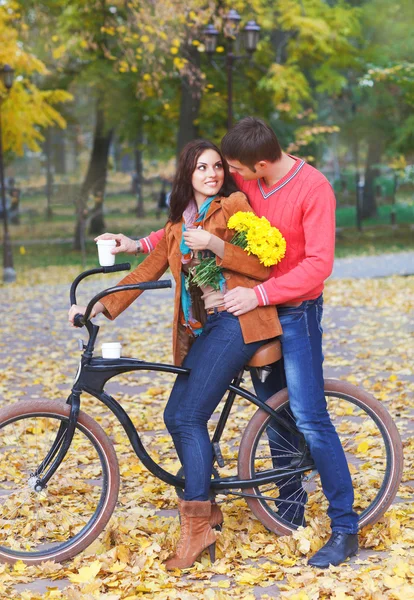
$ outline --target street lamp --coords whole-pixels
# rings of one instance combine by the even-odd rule
[[[254,20],[249,21],[244,29],[245,35],[245,45],[247,52],[252,53],[256,51],[259,39],[260,33],[260,26],[258,26]]]
[[[8,228],[8,216],[6,206],[6,196],[4,172],[2,136],[1,117],[1,107],[4,97],[0,94],[0,181],[3,215],[3,266],[3,282],[8,283],[15,281],[16,275],[13,265],[13,260],[11,243]],[[7,92],[12,88],[14,77],[14,70],[8,65],[4,65],[0,72],[0,78]]]
[[[231,9],[225,16],[224,29],[224,33],[226,37],[231,38],[236,38],[239,32],[241,17],[235,9]]]
[[[230,129],[233,121],[233,66],[235,61],[239,59],[245,58],[246,55],[238,55],[233,53],[233,45],[238,39],[241,17],[235,9],[231,9],[224,17],[223,33],[227,40],[226,49],[227,93],[227,128]],[[246,50],[251,57],[256,50],[259,39],[260,27],[254,20],[249,21],[244,29],[244,44]],[[208,55],[212,56],[216,50],[219,31],[211,24],[204,29],[205,50]]]

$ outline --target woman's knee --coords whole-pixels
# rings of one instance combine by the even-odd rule
[[[170,433],[175,433],[181,431],[187,427],[191,428],[196,425],[190,415],[179,409],[173,407],[169,408],[168,404],[164,412],[164,422],[167,428]]]
[[[176,411],[169,409],[168,404],[164,411],[164,415],[163,416],[165,425],[167,429],[170,433],[176,431],[177,429],[177,420],[176,415],[177,415]]]
[[[201,431],[207,430],[208,419],[203,415],[194,414],[193,411],[186,412],[182,410],[170,411],[166,410],[164,414],[164,421],[169,432],[172,433],[181,433],[184,435],[193,435],[191,434],[199,435]]]

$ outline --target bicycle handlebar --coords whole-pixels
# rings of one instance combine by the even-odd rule
[[[126,285],[115,286],[102,291],[92,298],[88,304],[84,315],[77,314],[74,319],[74,327],[83,327],[89,318],[93,307],[100,299],[114,293],[122,292],[126,291],[139,290],[143,291],[156,289],[171,288],[172,286],[171,280],[163,280],[159,281],[152,281]]]
[[[103,272],[106,273],[117,272],[119,271],[130,270],[131,266],[130,263],[121,263],[121,264],[109,266],[102,267]]]
[[[70,305],[77,304],[76,299],[76,290],[79,283],[85,278],[91,275],[101,273],[108,273],[121,271],[130,270],[131,266],[130,263],[122,263],[117,265],[100,267],[86,271],[77,276],[73,282],[70,289]]]

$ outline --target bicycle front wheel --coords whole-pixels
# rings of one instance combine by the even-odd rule
[[[339,380],[325,380],[325,393],[329,414],[341,441],[351,474],[355,494],[354,509],[359,515],[359,527],[378,521],[395,497],[402,477],[403,461],[402,442],[396,427],[385,407],[372,396],[360,388]],[[271,416],[259,409],[249,423],[244,433],[239,449],[238,472],[240,479],[252,479],[252,487],[243,491],[251,495],[245,499],[252,511],[267,528],[281,535],[288,535],[300,526],[305,526],[312,518],[325,519],[328,506],[316,468],[311,468],[303,473],[292,474],[270,483],[255,485],[254,480],[264,474],[275,473],[279,462],[283,461],[283,468],[291,471],[300,466],[312,463],[308,450],[288,435],[275,435]],[[267,404],[286,418],[286,409],[289,405],[288,392],[284,389],[268,399]]]
[[[72,443],[65,458],[45,488],[39,492],[34,489],[36,478],[34,474],[47,455],[60,430],[62,436],[66,435],[61,425],[68,424],[70,408],[67,404],[49,401],[23,401],[0,410],[0,562],[13,562],[21,560],[29,564],[36,564],[49,560],[59,562],[72,557],[87,547],[102,531],[114,510],[117,499],[119,486],[119,470],[116,455],[112,444],[100,426],[90,417],[80,412]],[[46,474],[48,466],[44,466],[41,476]]]

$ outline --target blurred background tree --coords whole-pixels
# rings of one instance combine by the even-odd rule
[[[0,4],[0,66],[8,65],[15,70],[15,80],[9,94],[5,94],[5,90],[0,89],[0,94],[5,97],[2,103],[3,139],[3,148],[10,161],[13,154],[22,155],[26,149],[39,153],[41,143],[44,139],[44,133],[47,128],[54,126],[65,128],[66,122],[55,105],[72,100],[72,95],[64,90],[50,87],[43,90],[39,83],[41,78],[47,78],[50,72],[44,63],[31,52],[22,41],[25,37],[26,28],[20,21],[20,7],[15,1]]]
[[[38,183],[39,195],[46,194],[48,218],[72,223],[73,245],[85,255],[85,239],[108,228],[108,214],[128,213],[137,227],[151,227],[145,220],[160,212],[156,205],[160,192],[168,188],[177,154],[186,142],[201,135],[219,143],[226,130],[228,105],[226,61],[229,41],[221,33],[213,56],[207,55],[205,29],[209,23],[222,33],[229,9],[239,11],[242,29],[253,18],[261,28],[259,45],[249,60],[236,60],[233,73],[233,112],[235,121],[249,114],[265,118],[275,130],[285,150],[308,159],[327,175],[338,194],[338,223],[348,225],[355,223],[356,197],[360,219],[388,219],[390,211],[395,215],[396,195],[404,200],[397,207],[404,219],[409,217],[404,203],[412,207],[413,106],[413,2],[406,0],[393,4],[385,0],[259,0],[230,2],[222,0],[161,0],[157,2],[61,0],[4,0],[0,8],[0,35],[6,42],[0,49],[0,64],[12,64],[18,75],[10,95],[3,103],[4,143],[8,153],[8,174],[30,189],[29,172]],[[234,45],[234,54],[244,54],[241,34]]]

